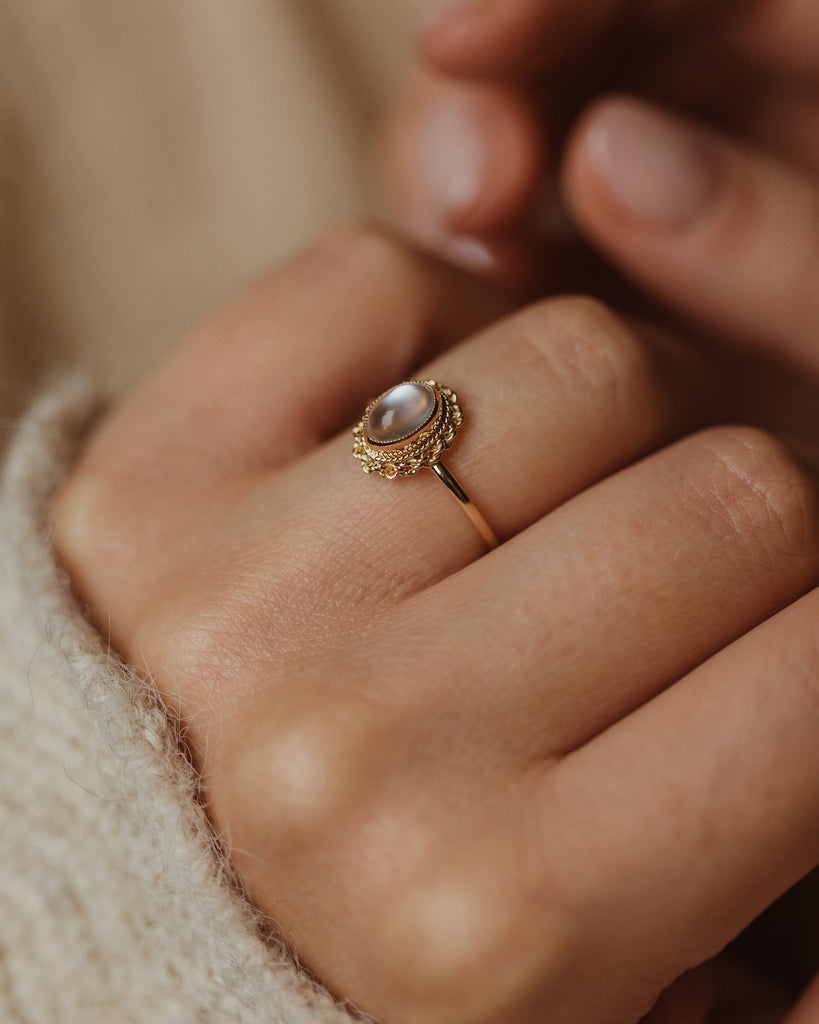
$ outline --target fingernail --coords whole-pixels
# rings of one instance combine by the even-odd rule
[[[420,167],[429,201],[439,219],[446,222],[450,214],[467,210],[479,197],[484,181],[488,156],[482,132],[468,106],[457,102],[437,104],[430,113],[421,131]]]
[[[480,6],[483,0],[430,0],[420,16],[419,29],[424,32],[445,21],[450,17]]]
[[[631,215],[662,226],[682,227],[696,220],[707,207],[717,188],[717,167],[706,141],[701,135],[676,119],[637,101],[623,100],[611,102],[598,113],[596,121],[590,129],[589,152],[593,167],[602,178],[611,197]]]
[[[497,258],[491,247],[485,243],[477,239],[465,237],[455,237],[447,240],[445,244],[446,253],[452,262],[474,273],[481,275],[491,274],[497,270],[498,264]]]

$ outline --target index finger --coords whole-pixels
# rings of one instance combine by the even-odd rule
[[[216,462],[232,474],[286,462],[352,423],[364,402],[429,357],[507,312],[511,301],[503,292],[408,247],[382,229],[356,226],[333,233],[250,287],[193,331],[185,342],[170,352],[151,377],[120,404],[84,454],[86,467],[119,465],[124,476],[149,465],[164,472],[183,454],[188,473],[196,465],[210,478]]]

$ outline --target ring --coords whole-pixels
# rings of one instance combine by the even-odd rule
[[[494,532],[460,485],[441,462],[442,453],[451,446],[464,419],[457,395],[450,389],[433,380],[420,381],[409,380],[386,391],[368,406],[361,420],[353,430],[354,442],[353,454],[367,474],[376,473],[387,479],[414,475],[422,468],[430,468],[455,497],[489,547],[494,548],[499,544]]]

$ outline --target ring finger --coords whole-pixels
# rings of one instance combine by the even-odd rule
[[[183,579],[196,572],[202,597],[197,620],[186,611],[183,637],[175,637],[175,645],[201,650],[202,640],[229,617],[231,629],[216,631],[233,637],[246,667],[231,699],[256,683],[246,664],[256,650],[260,678],[269,679],[271,662],[279,666],[309,643],[316,652],[359,629],[367,618],[464,567],[487,551],[485,542],[454,499],[428,469],[396,480],[364,475],[352,457],[352,436],[346,432],[300,459],[257,480],[225,521],[223,514],[203,518],[212,535],[210,561],[174,572]],[[501,540],[512,537],[586,487],[658,447],[694,423],[702,413],[700,366],[688,353],[663,337],[649,343],[596,301],[572,298],[543,303],[517,314],[439,358],[418,374],[457,389],[466,419],[443,460]],[[151,632],[167,633],[168,601],[160,620],[135,633],[136,651],[152,649]]]
[[[450,449],[441,458],[501,540],[511,537],[587,486],[668,441],[702,415],[704,386],[696,362],[671,340],[657,337],[650,343],[597,302],[573,298],[544,302],[506,320],[434,361],[417,375],[420,380],[432,378],[456,390],[466,418]],[[296,544],[318,577],[355,588],[357,602],[403,596],[457,570],[487,550],[483,538],[434,475],[426,470],[388,480],[374,474],[365,477],[351,457],[351,436],[346,433],[268,478],[242,515],[262,514],[271,526],[257,533],[262,550],[257,553],[266,564],[279,565],[276,550]],[[336,606],[346,601],[330,587],[329,600]]]

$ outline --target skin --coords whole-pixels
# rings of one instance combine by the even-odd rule
[[[725,371],[719,384],[732,416],[764,425],[789,439],[816,465],[819,447],[815,411],[819,397],[819,357],[815,337],[819,297],[819,249],[815,228],[819,197],[819,7],[800,0],[625,2],[616,0],[478,0],[458,5],[440,5],[427,16],[419,36],[419,61],[410,87],[396,111],[385,141],[385,163],[400,221],[424,244],[454,256],[479,249],[483,260],[470,264],[482,272],[517,278],[523,253],[541,265],[546,288],[555,287],[556,269],[569,264],[575,280],[627,303],[660,302],[654,313],[677,325]],[[713,177],[711,194],[695,216],[677,224],[641,215],[621,202],[605,161],[600,160],[601,140],[631,149],[635,173],[641,181],[640,147],[622,133],[623,112],[647,111],[699,150]],[[426,161],[430,126],[446,112],[452,137],[469,139],[470,174],[459,204],[445,199],[459,194],[450,181],[463,175],[463,159]],[[676,989],[662,1008],[674,1021],[700,1021],[701,1009],[684,1010]],[[543,195],[558,190],[568,221],[543,220]],[[794,1020],[819,1020],[819,993],[811,994]],[[639,288],[624,297],[620,275]],[[469,249],[460,241],[465,235],[478,241]]]
[[[530,252],[534,223],[542,223],[544,194],[561,181],[562,202],[575,230],[614,266],[688,324],[761,349],[817,370],[812,331],[817,316],[819,259],[815,225],[819,191],[819,9],[809,0],[667,0],[637,4],[624,0],[474,0],[438,10],[423,26],[414,78],[385,135],[385,164],[401,225],[426,244],[457,256],[466,235],[483,254],[477,270],[510,270],[510,252]],[[714,194],[692,222],[673,226],[635,215],[618,202],[594,149],[595,140],[618,129],[617,113],[638,98],[670,125],[693,135],[714,170]],[[544,275],[549,291],[566,254],[550,214]],[[579,261],[573,287],[588,290],[594,263]],[[439,119],[447,121],[449,146],[429,146]]]
[[[531,197],[534,180],[553,171],[560,145],[584,108],[609,93],[635,92],[645,99],[701,117],[726,130],[729,135],[813,174],[817,169],[819,15],[814,5],[804,0],[667,0],[635,4],[632,0],[473,0],[450,11],[442,4],[436,17],[427,19],[419,36],[419,59],[409,91],[394,113],[401,130],[389,137],[397,143],[403,134],[404,146],[390,166],[405,213],[415,213],[400,187],[415,188],[414,198],[451,230],[478,234],[507,229]],[[444,204],[434,186],[446,184],[424,173],[425,131],[443,107],[470,137],[474,195],[450,187],[450,196],[461,201]],[[439,154],[440,179],[447,168]]]
[[[819,196],[819,15],[815,4],[796,0],[653,3],[549,0],[475,1],[428,18],[419,40],[420,56],[411,87],[396,108],[385,137],[384,161],[399,222],[421,244],[488,274],[519,282],[536,291],[589,290],[621,307],[660,319],[692,340],[722,369],[728,416],[773,430],[819,465],[815,411],[819,397],[819,353],[814,338],[819,309],[819,249],[815,227]],[[694,216],[674,223],[639,214],[621,202],[601,150],[615,146],[630,153],[639,180],[652,180],[652,165],[640,166],[644,147],[623,132],[624,114],[649,113],[707,165],[712,189]],[[430,126],[443,116],[450,140],[468,139],[470,144],[438,149],[431,168],[427,159]],[[469,188],[454,188],[452,179],[462,181],[467,160]]]
[[[814,639],[819,575],[819,492],[812,473],[777,440],[753,427],[696,428],[721,414],[707,371],[689,348],[659,329],[622,319],[596,300],[575,297],[541,302],[497,321],[504,297],[380,233],[359,229],[328,240],[255,286],[200,328],[100,424],[53,507],[57,550],[80,596],[125,659],[148,669],[201,773],[203,797],[250,896],[322,983],[387,1024],[633,1024],[640,1019],[703,1022],[717,990],[710,968],[692,973],[819,861],[819,648]],[[375,393],[418,373],[457,388],[468,419],[446,460],[504,541],[488,556],[468,520],[431,474],[394,481],[365,477],[352,458],[349,426]],[[809,1024],[809,1008],[790,1023]]]

